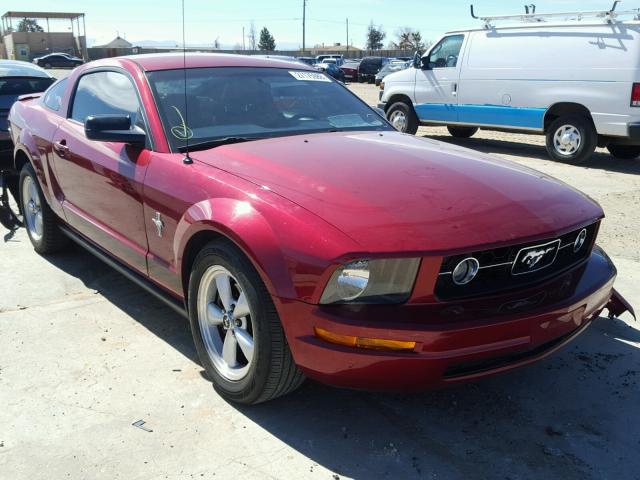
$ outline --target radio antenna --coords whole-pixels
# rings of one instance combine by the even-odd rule
[[[183,67],[184,89],[184,104],[185,114],[183,122],[183,129],[185,141],[185,155],[183,158],[183,164],[192,164],[193,161],[189,154],[189,142],[190,130],[188,126],[188,110],[187,87],[186,51],[186,44],[185,40],[186,36],[185,31],[185,0],[182,0],[182,29],[183,51]]]

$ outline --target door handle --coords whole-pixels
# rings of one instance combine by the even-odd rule
[[[66,140],[62,140],[54,142],[53,147],[53,149],[57,152],[60,157],[64,157],[69,150],[69,148],[66,144]]]
[[[453,97],[457,96],[457,83],[452,83],[452,90],[451,92]]]

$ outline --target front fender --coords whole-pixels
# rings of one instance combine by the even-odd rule
[[[318,295],[317,290],[329,266],[344,252],[360,248],[348,237],[310,212],[275,195],[272,203],[225,198],[207,199],[191,206],[178,222],[172,248],[178,271],[182,273],[187,245],[194,236],[203,231],[211,231],[225,236],[241,249],[254,265],[270,294],[281,298],[313,301]]]
[[[290,298],[295,295],[292,283],[283,260],[284,256],[279,248],[276,235],[260,213],[255,210],[249,202],[228,198],[216,198],[202,201],[190,207],[181,218],[177,225],[173,244],[174,256],[177,260],[178,270],[182,271],[185,250],[190,239],[202,231],[213,231],[226,237],[242,250],[251,261],[263,280],[268,290],[272,295],[283,296]]]

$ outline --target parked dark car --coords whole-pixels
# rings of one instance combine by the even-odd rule
[[[385,65],[389,63],[389,59],[384,57],[374,56],[363,58],[359,66],[358,73],[358,81],[363,82],[374,83],[375,77],[378,73]]]
[[[411,65],[411,62],[396,61],[392,61],[383,67],[378,73],[375,77],[375,85],[378,86],[383,80],[386,76],[392,73],[403,70],[407,68]]]
[[[354,61],[347,61],[339,67],[343,71],[346,80],[355,82],[358,81],[358,71],[360,60],[356,60]]]
[[[84,63],[83,59],[64,53],[53,53],[40,57],[36,58],[32,61],[37,65],[44,68],[74,68]]]
[[[307,65],[312,66],[316,63],[316,61],[315,57],[296,57],[296,60]]]
[[[0,223],[7,228],[13,230],[19,226],[19,212],[12,209],[7,190],[13,195],[14,199],[18,202],[18,177],[14,169],[13,158],[13,144],[10,137],[8,115],[11,107],[21,95],[38,96],[38,92],[43,92],[56,80],[40,67],[21,61],[0,60]]]
[[[7,118],[12,104],[17,100],[20,95],[30,94],[44,91],[56,80],[41,68],[23,61],[0,60],[0,170],[5,169],[6,163],[12,161],[13,146],[9,135]]]
[[[322,70],[329,75],[334,78],[340,81],[344,82],[345,78],[345,74],[336,64],[332,63],[324,63]]]

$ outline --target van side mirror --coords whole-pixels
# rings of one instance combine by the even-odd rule
[[[414,54],[413,59],[413,67],[417,69],[421,68],[421,57],[419,52],[417,50]]]
[[[433,66],[430,61],[430,57],[428,56],[421,58],[421,64],[420,68],[423,70],[429,70],[433,69]]]
[[[112,115],[91,115],[86,118],[84,126],[86,138],[93,140],[107,142],[120,142],[129,144],[135,146],[144,147],[146,143],[146,134],[140,127],[131,125],[131,117],[128,115]]]

